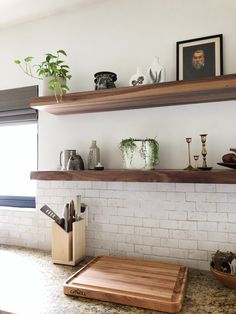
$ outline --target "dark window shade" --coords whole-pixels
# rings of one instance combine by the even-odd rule
[[[35,197],[21,196],[0,196],[0,206],[12,207],[29,208],[35,208]]]
[[[26,87],[4,90],[0,91],[0,124],[19,123],[23,123],[37,121],[38,117],[37,110],[30,108],[30,102],[32,97],[38,96],[38,86],[30,86]]]

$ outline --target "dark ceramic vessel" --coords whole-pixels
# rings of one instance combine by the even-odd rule
[[[116,87],[114,83],[117,79],[117,75],[115,73],[106,71],[101,71],[103,72],[98,72],[94,74],[95,80],[94,79],[95,85],[95,90],[102,89],[114,88]]]

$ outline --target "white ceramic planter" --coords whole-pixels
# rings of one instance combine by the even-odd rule
[[[48,77],[44,77],[43,80],[43,88],[42,90],[43,96],[50,96],[55,95],[54,91],[50,91],[48,88],[49,83],[53,78],[54,80],[54,78],[50,76]],[[61,78],[59,78],[60,85],[64,85],[66,84],[66,80]],[[56,90],[56,95],[60,96],[61,92],[59,88],[57,89]]]
[[[153,153],[151,144],[147,141],[143,140],[136,140],[138,141],[134,141],[134,142],[136,146],[133,151],[131,148],[124,151],[123,150],[123,154],[124,168],[128,169],[132,169],[147,170],[154,169],[154,165],[152,163],[153,157]]]

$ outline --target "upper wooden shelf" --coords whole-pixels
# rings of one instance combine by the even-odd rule
[[[112,170],[96,171],[92,170],[74,171],[32,171],[30,177],[35,180],[78,181],[109,181],[132,182],[158,182],[181,183],[211,183],[232,184],[236,184],[236,170],[219,170],[203,171],[167,170],[161,170],[151,170],[147,171],[137,170]]]
[[[133,87],[115,88],[103,90],[65,94],[61,102],[57,104],[54,96],[38,97],[32,98],[31,107],[36,109],[45,111],[57,115],[83,113],[109,111],[154,107],[178,105],[229,100],[236,100],[236,74],[231,74],[193,81],[176,81],[157,84],[153,84]]]

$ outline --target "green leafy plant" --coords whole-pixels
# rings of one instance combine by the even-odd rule
[[[130,159],[131,157],[130,164],[132,163],[132,162],[134,151],[138,148],[135,142],[141,142],[141,148],[138,150],[141,157],[145,162],[145,166],[147,166],[147,155],[148,157],[147,147],[146,143],[148,142],[151,148],[150,163],[153,168],[158,164],[159,160],[158,155],[159,145],[156,139],[149,138],[143,139],[127,138],[129,139],[124,139],[120,142],[119,147],[122,153],[123,161],[125,157],[126,154],[127,156],[130,152]]]
[[[34,58],[28,55],[23,61],[19,60],[13,61],[20,67],[23,72],[33,78],[42,79],[46,77],[50,77],[52,78],[48,83],[48,90],[53,92],[58,103],[58,94],[61,100],[63,94],[70,89],[66,83],[66,80],[71,78],[71,75],[69,73],[69,66],[65,64],[63,60],[61,60],[61,56],[68,56],[64,50],[59,50],[54,54],[49,53],[45,54],[45,60],[40,63],[41,64],[36,64],[32,65],[32,61]]]

